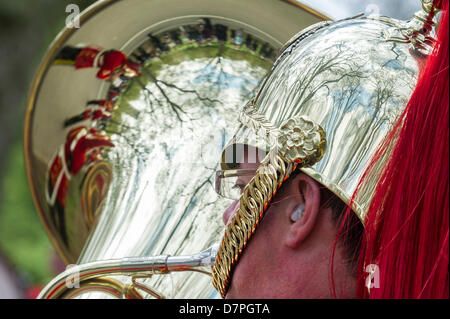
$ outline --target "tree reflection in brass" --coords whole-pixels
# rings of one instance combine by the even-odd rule
[[[221,213],[228,203],[224,200],[217,198],[212,185],[223,145],[234,131],[239,111],[256,90],[271,67],[276,51],[272,46],[242,31],[227,28],[227,41],[222,41],[217,36],[196,42],[184,36],[180,27],[160,34],[152,34],[153,39],[143,44],[129,56],[142,64],[141,76],[130,79],[123,87],[117,102],[119,108],[104,128],[116,147],[105,151],[105,159],[113,165],[114,177],[99,223],[106,225],[128,225],[113,231],[99,225],[91,236],[91,243],[97,240],[110,242],[111,251],[101,253],[110,256],[114,248],[119,256],[121,250],[135,251],[136,255],[180,254],[186,249],[194,251],[210,245],[221,238]],[[172,296],[172,286],[170,276],[154,276],[150,281],[152,287],[167,296]],[[193,287],[184,283],[202,280],[210,281],[209,277],[201,278],[191,275],[178,279],[176,285],[182,287]],[[85,260],[102,259],[94,247],[86,249],[81,257]],[[128,247],[123,242],[131,233],[135,237]],[[169,35],[176,31],[181,35],[176,41]],[[182,288],[174,291],[181,296],[187,294]],[[193,26],[183,26],[185,31]],[[117,214],[126,210],[128,214]]]

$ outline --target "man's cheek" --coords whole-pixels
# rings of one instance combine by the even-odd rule
[[[242,253],[236,265],[232,274],[232,278],[230,287],[229,292],[230,295],[227,294],[227,298],[247,298],[253,295],[255,285],[256,275],[258,271],[258,265],[259,263],[258,256],[254,251],[256,243],[254,241],[249,243]]]
[[[243,285],[243,283],[247,283],[249,279],[250,278],[246,278],[245,272],[245,265],[244,267],[241,259],[236,266],[234,270],[232,275],[231,282],[228,292],[225,299],[229,299],[244,298],[245,291],[245,285]]]

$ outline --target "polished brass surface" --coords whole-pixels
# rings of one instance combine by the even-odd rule
[[[323,16],[304,6],[296,8],[280,0],[217,1],[145,0],[110,0],[96,3],[80,15],[80,29],[65,28],[55,39],[39,66],[30,90],[25,120],[24,138],[27,173],[34,200],[44,225],[58,252],[67,263],[86,263],[129,256],[178,255],[201,250],[219,239],[221,232],[220,213],[229,203],[217,198],[211,187],[217,162],[216,158],[234,129],[239,106],[254,95],[282,45],[299,30],[322,20]],[[73,64],[60,64],[64,50],[74,51],[90,47],[99,47],[98,56],[112,49],[123,52],[129,61],[140,65],[139,75],[125,69],[122,77],[113,77],[109,80],[98,79],[96,68],[75,69]],[[144,281],[166,296],[179,297],[218,297],[206,276],[184,275],[176,279],[152,278]],[[90,109],[100,109],[104,114],[111,113],[111,118],[79,121],[83,135],[71,136],[72,126],[63,127],[63,123]],[[74,150],[80,140],[103,144],[81,156],[83,163],[78,170],[74,170]],[[87,101],[110,99],[115,96],[114,105],[90,106]],[[58,205],[47,200],[44,189],[60,200]],[[84,292],[96,289],[93,283]],[[171,279],[175,284],[169,289]],[[148,290],[142,295],[148,298]]]
[[[218,245],[217,243],[209,248],[199,253],[186,256],[171,256],[165,255],[149,257],[131,257],[98,261],[83,264],[78,266],[74,265],[53,279],[47,286],[43,288],[38,297],[41,299],[48,299],[71,298],[79,295],[94,292],[103,292],[118,298],[142,298],[141,294],[136,290],[140,290],[151,296],[160,299],[164,298],[164,295],[136,280],[150,278],[154,275],[163,275],[175,272],[197,272],[203,274],[210,275],[209,271],[216,257]],[[126,276],[131,277],[131,281],[128,285],[122,276]],[[121,276],[121,280],[112,279],[110,276]]]
[[[111,166],[106,161],[101,161],[94,164],[88,171],[81,186],[81,195],[80,193],[82,211],[85,218],[86,227],[92,227],[100,210],[101,210],[102,204],[106,196],[112,177],[113,179]]]
[[[80,298],[83,294],[90,293],[94,291],[109,295],[114,298],[139,299],[143,298],[141,294],[133,287],[130,285],[125,285],[120,281],[115,279],[98,277],[97,278],[82,282],[79,284],[79,288],[76,287],[62,291],[52,296],[52,299],[69,299]]]

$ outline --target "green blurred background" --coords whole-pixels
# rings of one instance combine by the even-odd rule
[[[6,276],[0,276],[0,298],[32,297],[38,289],[44,285],[52,278],[59,263],[49,239],[40,221],[32,200],[26,177],[22,147],[23,127],[23,120],[28,89],[35,71],[51,42],[64,27],[67,15],[66,6],[71,3],[77,4],[81,11],[96,1],[90,0],[16,0],[12,1],[0,0],[0,195],[0,269]],[[8,279],[19,287],[16,291],[9,291]]]

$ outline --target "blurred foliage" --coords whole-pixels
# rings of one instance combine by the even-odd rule
[[[51,258],[52,249],[50,241],[43,229],[31,197],[26,177],[21,141],[17,141],[11,149],[9,158],[5,165],[5,173],[1,182],[4,191],[0,205],[1,216],[0,231],[0,241],[3,251],[9,258],[11,263],[17,267],[20,274],[27,283],[34,284],[40,284],[48,282],[51,278],[49,267]]]
[[[90,0],[22,0],[8,1],[0,0],[0,40],[2,44],[0,52],[0,134],[0,250],[20,275],[27,285],[45,285],[54,275],[51,270],[53,248],[38,217],[37,211],[33,203],[26,176],[22,147],[22,125],[28,88],[31,82],[31,78],[49,45],[64,26],[65,20],[69,13],[65,13],[66,6],[72,3],[78,5],[81,11],[96,1]]]

